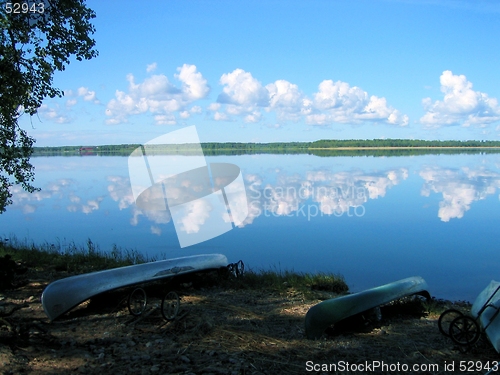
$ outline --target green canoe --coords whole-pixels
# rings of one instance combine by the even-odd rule
[[[423,278],[417,276],[408,278],[361,292],[340,297],[324,301],[310,308],[305,317],[305,325],[306,335],[308,339],[316,339],[321,337],[326,328],[342,320],[403,297],[418,294],[430,299],[430,295],[427,291],[427,284]]]

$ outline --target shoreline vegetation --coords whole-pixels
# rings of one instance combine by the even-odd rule
[[[135,250],[122,250],[114,245],[109,252],[103,251],[88,238],[85,246],[79,246],[70,243],[64,250],[59,250],[55,244],[49,244],[37,245],[11,238],[11,239],[0,239],[0,292],[3,285],[13,282],[4,278],[14,278],[14,274],[3,267],[8,267],[5,256],[12,261],[27,267],[32,267],[40,269],[51,269],[57,272],[62,272],[73,275],[161,260],[169,258],[164,254],[157,258],[145,256]],[[304,291],[309,290],[322,290],[339,294],[346,294],[349,289],[342,275],[330,273],[303,273],[275,268],[273,269],[256,271],[250,270],[246,271],[244,279],[239,280],[240,287],[247,288],[270,287],[280,290],[290,287],[297,288]]]
[[[481,368],[467,372],[481,374],[485,364],[497,359],[497,354],[487,339],[482,339],[466,353],[458,349],[450,340],[439,332],[437,321],[440,313],[449,308],[458,309],[464,313],[470,309],[470,304],[437,300],[403,299],[381,307],[381,314],[363,315],[332,327],[319,340],[306,340],[304,332],[304,318],[310,307],[322,301],[348,292],[343,276],[326,274],[310,275],[278,270],[245,273],[243,277],[226,279],[208,274],[181,281],[144,286],[148,296],[148,305],[144,316],[132,318],[126,306],[129,290],[108,292],[81,304],[54,322],[49,322],[40,302],[41,293],[50,282],[79,273],[149,261],[135,252],[113,248],[110,252],[103,252],[89,239],[84,247],[71,246],[62,251],[54,244],[34,245],[11,238],[0,240],[0,265],[9,265],[15,275],[12,285],[0,292],[0,360],[5,374],[61,374],[74,373],[96,375],[133,374],[219,374],[284,375],[322,372],[324,366],[339,366],[343,364],[384,363],[388,366],[399,364],[430,374],[463,373],[462,365],[481,363]],[[175,290],[181,299],[179,317],[166,323],[159,311],[159,302],[168,290]],[[359,373],[360,367],[349,371],[340,369],[329,372],[337,374]],[[403,374],[409,371],[391,368],[391,374]],[[378,367],[372,373],[390,373]],[[7,270],[3,266],[0,275]]]
[[[398,156],[428,154],[486,153],[500,153],[500,141],[448,141],[426,140],[392,139],[375,139],[371,140],[320,140],[312,142],[285,142],[263,143],[215,142],[201,143],[201,148],[206,156],[228,155],[263,154],[309,154],[319,156]],[[128,156],[138,148],[149,155],[161,155],[178,154],[183,155],[198,154],[200,150],[200,145],[194,144],[148,145],[132,144],[120,144],[122,145],[76,146],[34,147],[32,156],[82,156],[87,155],[110,156]]]

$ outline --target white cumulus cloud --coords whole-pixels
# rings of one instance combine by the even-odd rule
[[[202,75],[201,73],[197,71],[196,66],[192,65],[185,64],[177,69],[179,73],[174,76],[183,83],[182,90],[186,98],[192,101],[196,100],[201,99],[207,96],[210,90],[206,79]]]
[[[84,101],[90,101],[96,104],[100,104],[100,101],[97,99],[95,91],[90,90],[86,87],[81,87],[77,89],[78,96],[83,96]]]
[[[497,99],[491,98],[486,94],[472,89],[473,85],[464,75],[455,75],[448,70],[443,72],[440,78],[441,91],[444,95],[443,100],[437,100],[433,102],[431,98],[424,98],[422,102],[423,106],[426,111],[425,115],[419,120],[426,128],[438,128],[443,126],[460,125],[467,127],[473,125],[483,127],[489,124],[500,120],[500,109]]]
[[[318,92],[314,94],[314,98],[313,105],[314,111],[310,114],[306,116],[307,123],[314,125],[322,125],[334,123],[359,123],[364,121],[383,122],[393,125],[404,126],[408,125],[409,120],[407,116],[402,114],[397,110],[387,105],[386,99],[375,96],[369,96],[368,93],[356,86],[352,87],[346,82],[328,80],[324,80],[318,87]]]
[[[129,116],[147,113],[153,114],[157,124],[162,125],[176,123],[174,112],[184,113],[191,103],[207,96],[210,90],[206,80],[194,65],[185,64],[178,68],[178,72],[175,76],[182,84],[180,88],[171,83],[165,75],[153,75],[147,78],[142,82],[136,83],[135,78],[131,73],[126,77],[129,84],[128,92],[117,90],[115,94],[115,98],[109,101],[107,105],[106,114],[108,117],[107,124],[117,124],[127,122]]]
[[[310,107],[311,101],[306,98],[299,89],[297,85],[291,83],[285,80],[278,80],[273,83],[266,85],[266,89],[268,90],[270,98],[269,108],[276,111],[277,118],[280,120],[299,120],[302,115],[308,115],[310,112]]]
[[[371,95],[357,87],[352,87],[347,83],[339,81],[325,80],[318,86],[318,92],[314,93],[312,100],[303,94],[297,85],[282,79],[276,81],[265,86],[248,72],[241,69],[236,69],[230,73],[223,74],[220,80],[223,89],[217,98],[217,102],[210,105],[207,110],[214,112],[213,119],[226,121],[231,120],[233,116],[239,116],[246,122],[259,122],[264,118],[263,111],[275,114],[278,121],[298,121],[303,120],[310,125],[328,125],[336,123],[347,123],[356,124],[364,122],[382,122],[390,125],[405,126],[409,123],[408,116],[402,114],[397,110],[388,105],[385,98]]]
[[[232,116],[242,116],[245,122],[251,123],[260,121],[261,117],[261,108],[266,108],[269,104],[269,92],[259,81],[252,76],[252,74],[241,69],[237,69],[230,73],[223,74],[220,80],[220,84],[224,86],[223,91],[217,98],[217,103],[213,103],[208,107],[210,111],[215,111],[213,118],[218,121],[230,121]],[[225,105],[224,111],[220,111],[221,105]]]
[[[157,63],[155,62],[156,63],[149,64],[147,65],[146,70],[149,73],[155,71],[157,68]]]
[[[42,104],[38,110],[38,113],[45,119],[54,122],[58,124],[63,124],[70,123],[71,119],[67,112],[59,107],[59,104],[54,107],[50,107],[46,104]]]
[[[175,125],[176,123],[176,119],[174,115],[169,114],[167,115],[158,115],[154,116],[155,121],[157,125]],[[181,116],[182,118],[182,114],[181,112]]]
[[[220,82],[224,86],[223,91],[219,96],[217,101],[220,103],[234,104],[236,105],[250,107],[259,106],[263,107],[269,105],[269,93],[263,85],[249,73],[241,69],[237,69],[232,72],[222,75]]]
[[[66,101],[66,105],[67,107],[71,107],[75,105],[76,105],[77,101],[76,99],[69,99]]]

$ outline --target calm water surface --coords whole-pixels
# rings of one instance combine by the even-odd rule
[[[214,252],[225,253],[230,261],[244,260],[247,266],[256,270],[268,268],[309,272],[325,271],[342,274],[353,292],[418,274],[425,278],[432,294],[439,298],[473,300],[491,279],[500,279],[499,225],[500,221],[500,154],[477,155],[434,155],[399,157],[321,157],[309,155],[255,155],[207,157],[208,163],[224,162],[236,164],[241,168],[245,182],[250,213],[244,225],[206,242],[181,249],[169,213],[165,211],[142,212],[135,205],[130,186],[127,157],[95,156],[69,157],[36,157],[31,160],[36,168],[36,184],[43,189],[33,195],[16,188],[13,205],[0,218],[0,235],[4,238],[15,237],[39,243],[49,242],[63,251],[72,242],[83,246],[89,238],[104,251],[110,250],[114,244],[125,249],[135,249],[151,257],[173,257]]]

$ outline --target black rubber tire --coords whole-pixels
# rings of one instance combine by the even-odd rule
[[[480,328],[476,320],[468,316],[463,315],[454,319],[450,324],[449,333],[452,340],[457,344],[463,346],[470,346],[474,344],[479,340],[481,333]]]
[[[444,335],[448,337],[450,336],[449,332],[449,328],[452,321],[458,317],[463,316],[463,314],[461,311],[454,309],[448,309],[441,314],[438,320],[438,327],[441,333]]]
[[[146,308],[147,302],[147,296],[145,290],[141,288],[136,288],[129,294],[127,306],[130,314],[134,316],[138,316],[142,315]]]
[[[177,293],[173,291],[169,291],[163,298],[161,304],[161,313],[164,319],[168,321],[172,321],[176,318],[180,308],[180,299]]]

